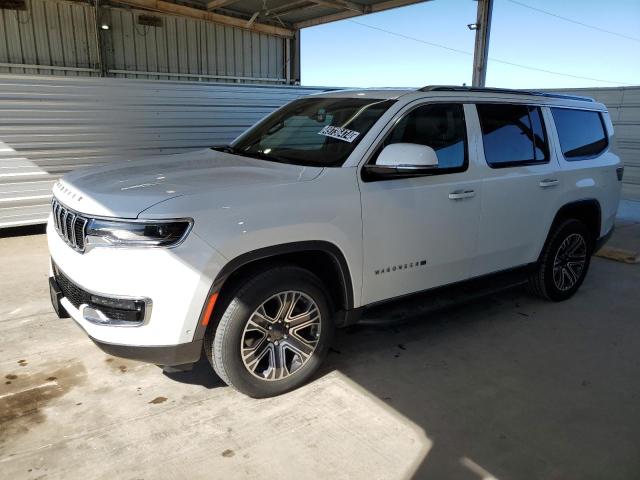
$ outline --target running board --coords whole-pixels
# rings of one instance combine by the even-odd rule
[[[505,290],[521,286],[527,283],[527,275],[529,271],[526,266],[495,274],[489,275],[421,292],[382,303],[365,307],[362,311],[359,323],[366,325],[385,325],[406,322],[427,314],[468,303],[483,297]]]

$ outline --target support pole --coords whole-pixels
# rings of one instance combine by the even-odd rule
[[[472,85],[475,87],[484,87],[486,78],[488,55],[493,4],[493,0],[477,0],[478,5],[477,9],[476,32],[473,69]]]
[[[301,81],[301,70],[300,63],[301,53],[300,30],[296,30],[293,37],[290,42],[290,53],[289,57],[290,65],[290,84],[296,85],[300,85]]]

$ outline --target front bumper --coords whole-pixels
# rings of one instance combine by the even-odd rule
[[[110,355],[128,359],[151,363],[163,366],[174,366],[190,364],[198,361],[201,357],[203,340],[198,340],[183,344],[166,346],[141,346],[119,345],[102,342],[94,338],[90,337],[91,339],[101,350]]]
[[[180,246],[171,249],[159,248],[122,248],[96,247],[82,254],[72,249],[60,237],[49,222],[47,229],[48,241],[52,262],[76,285],[88,292],[106,297],[145,299],[154,306],[139,324],[116,324],[97,321],[86,313],[91,310],[75,301],[76,305],[63,295],[57,294],[61,315],[68,314],[102,350],[113,355],[165,365],[178,365],[197,361],[200,356],[204,331],[198,326],[213,280],[225,262],[224,258],[193,232],[187,238]],[[57,306],[52,287],[52,302]]]
[[[201,356],[203,339],[198,339],[184,344],[165,346],[154,346],[122,345],[103,342],[90,336],[88,337],[102,350],[107,354],[123,358],[152,363],[164,366],[172,366],[189,364],[197,362]],[[60,286],[54,277],[49,277],[50,295],[53,308],[59,318],[69,318],[70,316],[65,305],[71,303],[64,295]]]

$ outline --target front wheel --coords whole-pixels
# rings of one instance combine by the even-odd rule
[[[545,246],[538,263],[529,278],[529,290],[538,296],[554,301],[560,301],[570,298],[578,289],[584,280],[589,267],[592,250],[592,239],[589,231],[583,222],[573,219],[569,219],[557,226],[553,231]]]
[[[283,266],[259,273],[238,290],[226,308],[216,329],[207,336],[207,353],[215,371],[227,384],[254,398],[274,396],[294,389],[305,383],[317,369],[326,355],[333,335],[333,325],[328,297],[321,281],[309,271],[293,266]]]

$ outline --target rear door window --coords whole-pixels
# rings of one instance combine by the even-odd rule
[[[562,152],[567,161],[573,161],[582,160],[595,157],[601,153],[607,148],[608,144],[607,136],[602,118],[600,113],[595,111],[579,110],[564,108],[551,108],[559,139]]]
[[[548,162],[549,158],[548,144],[541,113],[539,107],[513,104],[476,104],[480,121],[482,133],[485,157],[489,167],[498,168]]]

